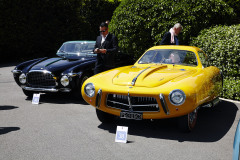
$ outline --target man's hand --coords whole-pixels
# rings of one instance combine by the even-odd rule
[[[102,49],[96,48],[94,51],[94,53],[99,53],[106,54],[107,50],[106,49]]]
[[[94,53],[100,53],[100,49],[98,48],[97,47],[94,51]]]
[[[99,49],[100,51],[100,53],[106,54],[107,50],[105,49]]]

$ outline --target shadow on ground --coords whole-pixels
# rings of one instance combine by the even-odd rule
[[[9,110],[18,108],[20,107],[6,105],[2,105],[4,106],[0,106],[0,110]]]
[[[227,101],[222,101],[219,105],[214,108],[201,108],[199,111],[197,124],[194,130],[190,133],[184,133],[178,130],[176,122],[178,118],[172,119],[155,120],[153,121],[147,120],[139,121],[120,119],[116,119],[113,124],[101,124],[97,127],[106,130],[115,135],[117,126],[128,126],[128,135],[134,135],[141,136],[149,138],[155,138],[162,139],[177,140],[180,142],[186,141],[205,142],[214,142],[220,140],[229,130],[234,122],[238,108],[235,104]]]
[[[20,128],[18,127],[0,127],[0,135],[9,133],[10,132],[20,130]]]
[[[61,93],[52,93],[44,94],[44,93],[40,95],[39,105],[40,104],[46,103],[63,104],[75,104],[88,105],[84,100],[82,97],[77,98],[73,96],[69,95],[71,94]],[[28,101],[32,101],[32,97],[26,97],[27,102]]]

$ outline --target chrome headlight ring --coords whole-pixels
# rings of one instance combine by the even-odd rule
[[[61,84],[65,87],[69,85],[70,82],[68,76],[64,75],[63,75],[60,80]]]
[[[185,101],[186,97],[185,93],[181,90],[180,89],[176,89],[172,91],[171,91],[169,95],[169,100],[171,103],[172,104],[176,106],[182,105]]]
[[[94,87],[93,83],[88,83],[84,86],[84,90],[85,94],[89,97],[93,97],[95,94],[95,85]]]
[[[19,77],[19,81],[21,84],[25,84],[26,82],[26,76],[23,72]]]

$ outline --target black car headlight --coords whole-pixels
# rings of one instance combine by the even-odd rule
[[[171,92],[169,95],[169,99],[172,104],[177,106],[183,104],[185,101],[186,97],[185,93],[181,90],[177,89],[172,91]]]
[[[23,72],[19,77],[19,81],[21,84],[25,84],[26,82],[26,76]]]
[[[64,75],[65,76],[62,76],[60,81],[63,86],[65,87],[69,85],[69,80],[68,76]]]
[[[91,83],[87,83],[84,88],[84,90],[85,94],[89,97],[93,97],[95,94],[95,88],[93,84]]]

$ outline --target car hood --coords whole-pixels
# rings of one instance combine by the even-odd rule
[[[118,85],[136,86],[141,87],[156,87],[164,84],[177,78],[182,77],[187,77],[192,74],[196,72],[196,69],[187,69],[189,70],[178,68],[177,66],[176,68],[172,65],[154,65],[152,66],[146,67],[142,67],[130,66],[125,68],[117,73],[113,78],[113,84]]]
[[[94,60],[94,58],[86,58],[71,60],[59,57],[55,58],[50,58],[40,62],[31,67],[31,70],[45,70],[49,71],[53,73],[60,72],[62,72],[70,68],[83,63],[89,61]]]

